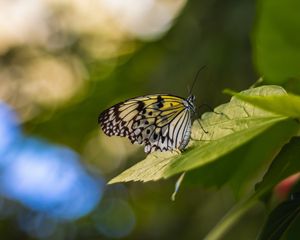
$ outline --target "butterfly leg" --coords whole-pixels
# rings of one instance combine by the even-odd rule
[[[212,141],[210,140],[203,140],[204,133],[203,135],[202,133],[200,139],[198,138],[191,137],[190,140],[195,141],[208,142]]]
[[[208,131],[206,131],[202,125],[200,120],[198,118],[197,120],[201,128],[204,132],[205,133],[206,133],[207,135]]]
[[[171,152],[178,153],[176,154],[181,154],[182,152],[178,149],[174,148],[176,149],[171,149]]]

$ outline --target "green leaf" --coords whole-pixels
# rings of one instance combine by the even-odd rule
[[[256,189],[256,193],[257,197],[262,196],[270,192],[279,182],[295,173],[300,172],[300,165],[298,157],[300,150],[300,137],[294,138],[285,146],[277,157],[271,165],[269,169],[263,178],[263,181],[257,185]],[[281,235],[283,234],[293,221],[299,214],[300,201],[299,198],[293,198],[289,200],[284,202],[274,209],[269,216],[267,221],[260,235],[259,239],[269,239],[271,240],[280,239]],[[297,189],[294,188],[294,191],[299,191],[299,184],[297,184]]]
[[[299,214],[293,221],[290,225],[287,230],[284,234],[280,239],[283,240],[289,240],[300,239],[300,230],[299,232],[300,224],[300,219]]]
[[[271,192],[275,185],[277,185],[280,181],[293,174],[300,171],[299,150],[300,152],[300,138],[295,136],[289,143],[285,145],[281,151],[276,157],[269,168],[267,172],[264,176],[262,182],[256,187],[256,192],[247,199],[241,202],[234,207],[209,233],[204,240],[214,240],[221,239],[232,226],[250,209],[266,194]]]
[[[214,161],[240,147],[279,122],[286,120],[286,118],[276,114],[268,112],[233,97],[229,103],[217,107],[215,111],[223,114],[217,114],[212,112],[204,114],[201,120],[203,126],[209,133],[205,134],[199,126],[197,121],[193,124],[192,133],[192,138],[200,140],[191,142],[187,150],[181,154],[175,152],[171,153],[155,153],[148,155],[146,159],[138,163],[110,181],[109,183],[132,181],[145,181],[156,180],[169,177],[175,174],[185,171],[204,166]],[[254,88],[243,92],[244,94],[253,95],[279,95],[286,94],[284,90],[277,86],[262,86],[264,87]]]
[[[300,96],[295,95],[291,94],[276,95],[270,96],[253,96],[237,93],[233,91],[226,89],[224,92],[237,97],[237,98],[242,100],[255,106],[260,108],[283,116],[295,118],[300,118]]]
[[[270,83],[282,83],[289,79],[300,79],[300,13],[299,15],[300,4],[300,0],[288,0],[284,1],[280,0],[260,0],[258,3],[258,20],[254,34],[254,59],[261,76],[264,76],[264,80]]]
[[[262,121],[257,121],[256,125],[253,124],[252,126],[244,129],[225,136],[219,139],[210,142],[205,144],[200,144],[199,143],[200,147],[195,147],[190,151],[186,152],[186,154],[180,156],[174,160],[166,170],[164,176],[168,177],[181,172],[186,171],[202,166],[211,162],[227,154],[246,143],[252,139],[265,131],[272,126],[278,122],[284,119],[277,117],[275,118],[267,119],[259,119]]]
[[[119,182],[140,181],[145,182],[150,181],[154,181],[163,178],[165,169],[178,155],[178,153],[174,152],[156,152],[148,155],[145,160],[142,161],[136,164],[132,167],[126,170],[122,173],[108,182],[108,184],[116,183]]]
[[[271,212],[265,225],[262,231],[259,236],[258,240],[279,240],[281,237],[299,214],[300,212],[300,200],[299,198],[296,198],[285,201],[278,206]]]
[[[291,140],[280,152],[274,160],[265,174],[261,183],[257,184],[256,188],[256,192],[260,194],[266,193],[276,184],[287,177],[299,171],[300,171],[300,163],[299,159],[300,147],[300,137],[295,137],[291,139]]]
[[[284,148],[275,160],[270,167],[268,171],[265,175],[262,182],[257,186],[256,190],[257,194],[262,195],[268,193],[277,184],[284,179],[300,171],[300,165],[298,156],[300,151],[300,137],[294,138]],[[280,239],[282,235],[292,223],[297,216],[299,216],[300,211],[299,186],[300,188],[299,181],[293,188],[290,199],[282,203],[273,210],[269,216],[267,221],[260,234],[259,240],[268,239],[273,240]]]
[[[296,134],[299,128],[299,124],[295,121],[291,119],[287,119],[277,123],[269,128],[261,134],[255,137],[245,144],[215,161],[202,167],[189,172],[185,182],[200,183],[206,186],[221,186],[227,183],[229,183],[237,197],[241,197],[246,190],[252,189],[254,184],[253,179],[257,178],[266,168],[283,146],[283,145],[287,143],[291,137]]]

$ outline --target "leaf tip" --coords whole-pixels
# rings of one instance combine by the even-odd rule
[[[231,95],[235,95],[238,93],[230,89],[227,88],[223,90],[224,95],[225,94]]]
[[[115,176],[115,178],[112,178],[109,182],[108,180],[107,185],[110,185],[121,182],[122,181],[118,180]]]

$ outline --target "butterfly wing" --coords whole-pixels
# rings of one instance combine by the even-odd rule
[[[188,142],[191,125],[191,111],[186,106],[183,98],[175,96],[160,94],[134,98],[115,105],[101,113],[99,117],[98,122],[106,135],[110,136],[114,135],[119,136],[128,137],[132,143],[143,144],[145,145],[145,152],[148,153],[158,150],[165,151],[177,148],[183,149]]]

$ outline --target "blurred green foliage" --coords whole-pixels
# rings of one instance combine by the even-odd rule
[[[300,36],[299,32],[300,26],[300,17],[298,13],[300,6],[299,1],[295,0],[282,1],[277,0],[258,1],[258,14],[256,30],[254,36],[254,51],[255,61],[261,75],[264,76],[266,82],[273,83],[282,84],[289,80],[298,79],[299,81],[300,75],[299,71],[300,67],[299,63],[300,61]]]
[[[77,149],[81,149],[82,140],[96,127],[96,117],[100,111],[112,104],[130,97],[153,93],[171,93],[181,96],[187,96],[187,87],[192,81],[197,71],[201,66],[206,65],[208,70],[201,76],[201,80],[194,90],[199,102],[206,102],[213,106],[227,99],[219,93],[226,87],[237,89],[243,89],[250,85],[256,78],[252,70],[249,34],[251,30],[252,17],[254,6],[247,1],[232,2],[227,4],[220,1],[214,3],[206,2],[191,1],[187,5],[171,30],[161,39],[155,42],[146,43],[136,43],[140,45],[133,55],[121,57],[117,60],[121,65],[103,79],[98,80],[107,67],[106,62],[94,60],[86,62],[91,80],[88,84],[84,98],[80,101],[57,110],[49,118],[49,111],[44,112],[45,116],[41,116],[27,124],[28,131],[35,134],[41,134],[52,140],[67,144]],[[236,21],[240,15],[240,9],[244,9],[248,14],[243,15],[239,22]],[[42,123],[39,119],[45,119]],[[229,11],[224,11],[225,7]]]

